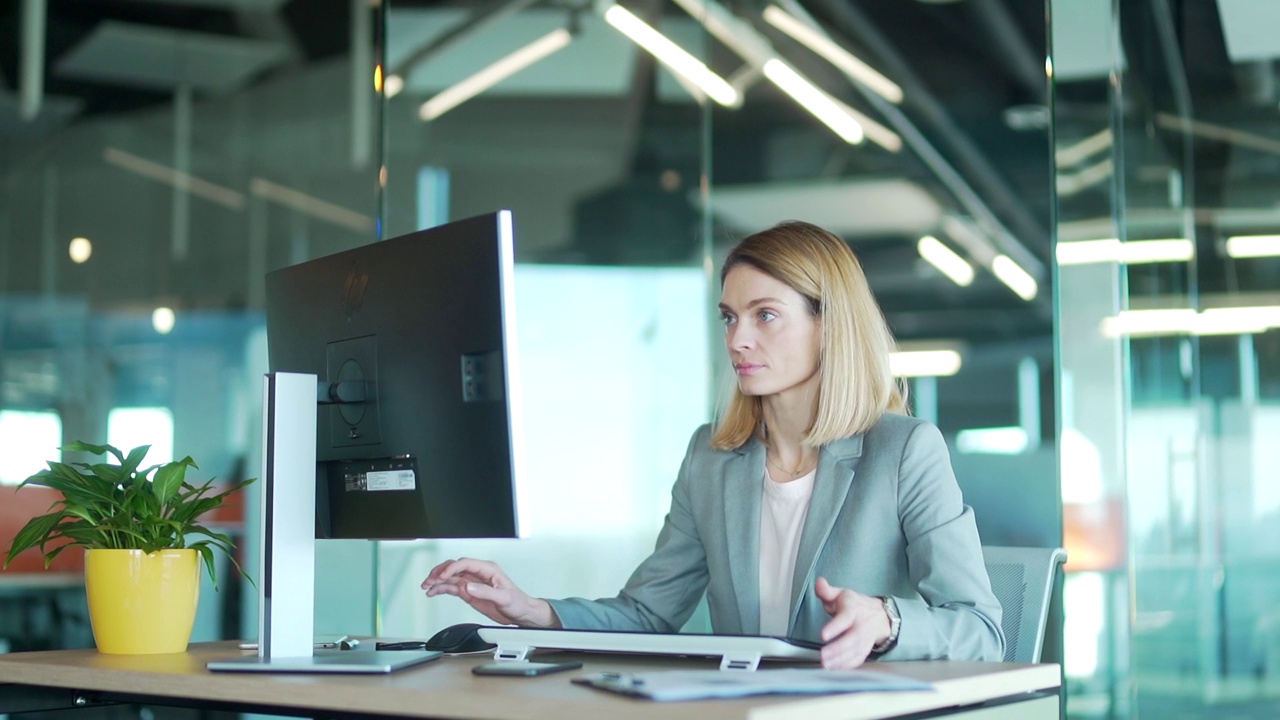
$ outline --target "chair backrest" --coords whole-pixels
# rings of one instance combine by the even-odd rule
[[[982,548],[993,591],[1003,608],[1002,627],[1006,640],[1004,662],[1039,663],[1046,628],[1049,602],[1058,567],[1066,562],[1067,552],[1061,548],[1008,547],[986,546]]]

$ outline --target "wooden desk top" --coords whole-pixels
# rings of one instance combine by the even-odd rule
[[[470,667],[493,660],[491,655],[447,657],[385,676],[213,673],[206,670],[205,662],[244,654],[231,642],[193,644],[187,653],[162,655],[105,655],[92,650],[34,652],[0,655],[0,682],[142,696],[163,704],[163,698],[233,703],[268,711],[272,708],[422,718],[475,718],[483,720],[602,717],[618,720],[649,718],[660,713],[664,720],[738,718],[777,720],[836,716],[868,720],[975,703],[1026,692],[1058,689],[1060,682],[1059,666],[958,662],[909,662],[881,664],[882,669],[935,683],[934,692],[882,692],[816,696],[774,696],[743,699],[660,703],[623,697],[568,682],[584,673],[717,668],[716,661],[681,658],[575,653],[571,656],[585,662],[584,669],[531,678],[473,676]],[[539,654],[537,659],[549,659],[570,654]]]

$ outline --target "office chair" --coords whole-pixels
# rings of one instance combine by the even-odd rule
[[[1004,662],[1039,663],[1046,628],[1049,602],[1058,568],[1065,562],[1068,553],[1061,548],[1004,547],[986,546],[982,550],[993,590],[1003,609],[1002,628],[1005,638]]]

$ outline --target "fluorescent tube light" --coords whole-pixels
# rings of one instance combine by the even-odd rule
[[[567,29],[560,28],[538,39],[441,92],[424,103],[419,110],[419,117],[425,121],[434,120],[467,100],[494,86],[500,82],[568,45],[573,38]]]
[[[926,377],[955,375],[962,366],[961,354],[955,350],[944,349],[942,350],[898,351],[890,353],[890,371],[896,377]]]
[[[1258,235],[1254,236],[1235,236],[1227,238],[1226,249],[1228,256],[1235,258],[1262,257],[1267,256],[1280,256],[1280,235]]]
[[[855,119],[839,107],[826,93],[819,89],[781,60],[774,58],[765,63],[763,70],[766,77],[832,130],[849,144],[860,144],[864,138],[863,128]]]
[[[1055,161],[1060,166],[1071,166],[1086,160],[1094,155],[1110,149],[1113,143],[1113,138],[1110,128],[1098,132],[1071,145],[1064,145],[1055,151]]]
[[[1260,333],[1272,328],[1280,328],[1280,306],[1257,306],[1253,307],[1213,308],[1198,312],[1188,308],[1122,311],[1117,316],[1103,319],[1102,330],[1107,337],[1134,336],[1206,335],[1234,335]]]
[[[612,5],[604,13],[605,20],[671,70],[692,83],[718,104],[728,107],[736,107],[740,100],[739,92],[725,80],[708,69],[706,65],[630,12],[617,5]]]
[[[1006,255],[997,255],[993,260],[991,268],[996,277],[1024,300],[1029,301],[1035,297],[1038,291],[1038,285],[1035,279]]]
[[[1075,265],[1101,263],[1114,263],[1119,261],[1119,239],[1104,239],[1063,242],[1058,243],[1055,250],[1056,259],[1059,265]]]
[[[375,228],[374,218],[279,184],[260,178],[255,177],[250,180],[250,191],[253,195],[279,204],[315,218],[359,232],[369,232]]]
[[[1121,242],[1115,238],[1065,242],[1058,243],[1055,253],[1059,265],[1074,265],[1104,263],[1119,263],[1130,265],[1166,262],[1187,262],[1194,256],[1194,246],[1188,239],[1175,238]]]
[[[1020,427],[993,427],[991,428],[977,428],[962,430],[957,433],[956,443],[958,452],[969,454],[998,454],[1011,455],[1023,453],[1029,445],[1026,431]]]
[[[903,101],[903,91],[900,87],[810,25],[794,17],[775,5],[771,5],[765,9],[763,16],[766,21],[825,59],[855,81],[865,86],[892,103],[899,104]]]
[[[894,153],[901,151],[903,144],[902,138],[887,127],[879,123],[846,104],[837,98],[828,95],[827,97],[843,112],[849,115],[862,127],[865,138]]]
[[[1182,262],[1189,261],[1194,255],[1194,246],[1190,240],[1182,238],[1169,238],[1126,242],[1121,244],[1120,253],[1120,261],[1128,265],[1162,262]]]
[[[974,271],[971,265],[960,256],[933,236],[925,235],[918,240],[917,247],[919,255],[959,286],[969,286],[974,278]]]
[[[108,146],[103,153],[103,160],[117,167],[166,184],[234,210],[241,210],[246,202],[242,193],[175,169]]]

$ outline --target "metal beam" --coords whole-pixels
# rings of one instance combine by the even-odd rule
[[[943,105],[935,98],[909,64],[875,24],[849,0],[819,0],[839,32],[855,38],[884,64],[886,73],[903,87],[907,104],[914,108],[946,143],[965,172],[962,188],[957,198],[966,203],[966,209],[982,221],[987,216],[998,219],[995,228],[1009,227],[1005,233],[996,232],[993,238],[1020,265],[1027,255],[1037,259],[1026,269],[1041,280],[1048,278],[1042,260],[1048,257],[1050,246],[1047,223],[1038,223],[979,148],[955,123]],[[858,87],[865,97],[888,117],[893,125],[906,137],[912,135],[923,137],[919,132],[903,129],[909,124],[914,130],[914,124],[893,105]],[[931,153],[942,159],[941,154],[930,145]],[[1038,252],[1029,250],[1028,246],[1037,248]],[[970,179],[977,188],[969,185]]]
[[[23,0],[21,19],[21,50],[19,76],[19,114],[22,119],[28,121],[34,120],[39,113],[44,91],[44,69],[47,11],[46,0]]]
[[[475,10],[471,18],[446,32],[423,47],[409,54],[395,66],[388,70],[387,75],[398,75],[407,81],[406,75],[414,66],[446,48],[489,27],[510,15],[532,4],[536,0],[503,0],[499,2],[491,2]]]
[[[977,19],[984,30],[986,40],[995,46],[996,54],[1010,59],[1006,69],[1037,101],[1045,102],[1047,87],[1044,55],[1036,53],[1027,41],[1016,21],[1002,0],[969,0],[964,6]]]

